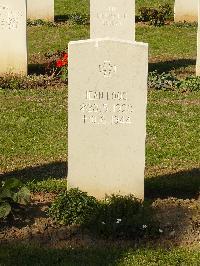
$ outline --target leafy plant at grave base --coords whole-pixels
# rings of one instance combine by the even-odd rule
[[[180,81],[180,83],[179,88],[184,90],[193,91],[199,91],[200,89],[200,77],[190,76],[185,79]]]
[[[46,26],[44,25],[51,27],[55,27],[56,25],[56,23],[52,22],[39,19],[35,20],[32,20],[28,19],[27,22],[27,26]]]
[[[105,237],[119,238],[137,238],[149,234],[154,236],[159,232],[157,224],[153,217],[153,211],[149,204],[143,203],[132,195],[124,196],[114,195],[107,197],[103,200],[99,201],[93,197],[86,195],[88,194],[77,189],[71,189],[68,191],[60,194],[50,208],[49,207],[48,213],[52,218],[61,224],[70,225],[78,225],[92,233]]]
[[[153,217],[153,210],[149,204],[141,201],[136,198],[132,195],[125,196],[116,195],[108,196],[103,201],[99,202],[99,206],[96,213],[94,213],[86,227],[96,234],[104,237],[121,238],[129,238],[134,239],[149,235],[155,236],[159,234],[159,229],[158,224]]]
[[[4,182],[3,181],[1,182],[0,191],[0,219],[5,218],[9,215],[12,214],[14,215],[16,211],[22,207],[22,206],[27,205],[30,201],[30,192],[27,187],[23,185],[23,184],[20,180],[13,178],[11,178]]]
[[[46,65],[46,73],[52,77],[61,78],[62,81],[66,82],[68,79],[68,53],[64,51],[58,51],[54,53],[49,53],[45,54],[46,58],[48,59],[48,63]]]
[[[52,218],[61,224],[70,225],[76,224],[81,225],[88,221],[98,206],[98,202],[97,201],[94,197],[86,195],[88,194],[77,189],[70,189],[70,190],[60,193],[57,198],[50,208],[49,207],[48,213]]]
[[[174,90],[179,86],[180,82],[177,78],[170,73],[168,73],[162,72],[164,73],[160,74],[156,71],[152,71],[154,72],[150,72],[148,76],[148,87],[149,89],[164,90]]]
[[[171,19],[172,14],[172,10],[170,6],[167,4],[164,5],[160,5],[158,8],[154,8],[144,7],[140,8],[139,11],[140,15],[139,16],[139,20],[143,22],[148,22],[151,24],[149,25],[160,26],[164,25],[167,20]]]

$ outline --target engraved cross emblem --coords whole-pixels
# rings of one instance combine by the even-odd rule
[[[113,74],[116,73],[117,69],[117,67],[111,63],[112,62],[107,60],[102,63],[104,64],[99,65],[99,70],[101,74],[104,74],[102,75],[106,78],[112,77]]]

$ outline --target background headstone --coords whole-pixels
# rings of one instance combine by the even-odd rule
[[[119,39],[130,40],[132,41],[135,40],[135,0],[90,0],[90,39],[101,38],[106,38],[106,37]]]
[[[0,0],[0,75],[3,75],[7,73],[10,73],[22,75],[27,75],[27,51],[26,28],[26,0]]]
[[[147,79],[148,67],[148,48],[146,44],[127,41],[123,41],[106,39],[99,39],[97,40],[91,40],[74,42],[70,42],[69,47],[69,95],[68,144],[69,172],[68,181],[69,187],[78,187],[82,190],[98,198],[102,198],[107,194],[112,194],[112,193],[124,195],[132,193],[137,197],[142,199],[144,195],[145,140],[146,130]]]
[[[31,20],[37,20],[39,19],[49,21],[54,21],[54,0],[27,0],[27,18]]]
[[[177,22],[197,22],[198,20],[198,0],[175,0],[174,13],[174,21]]]

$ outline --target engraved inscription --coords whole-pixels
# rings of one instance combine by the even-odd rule
[[[19,24],[20,18],[21,16],[22,18],[22,13],[18,12],[16,12],[5,6],[1,5],[0,6],[0,28],[3,29],[13,30],[17,29]]]
[[[85,100],[80,106],[80,111],[82,115],[82,120],[84,124],[99,125],[125,125],[132,124],[132,120],[134,112],[133,106],[129,102],[128,97],[128,93],[125,91],[112,91],[108,89],[107,91],[86,90],[85,95]]]
[[[127,13],[121,13],[118,9],[117,7],[109,6],[105,12],[103,12],[97,13],[97,18],[101,23],[102,25],[107,26],[117,26],[122,25],[124,20],[128,18]]]
[[[99,65],[99,69],[100,73],[102,73],[105,78],[108,78],[113,76],[111,75],[117,72],[117,67],[110,62],[112,61],[106,60],[102,63],[104,64]]]

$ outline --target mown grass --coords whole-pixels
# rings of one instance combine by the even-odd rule
[[[67,88],[53,89],[43,90],[26,90],[14,91],[0,90],[0,115],[1,125],[0,129],[1,143],[1,160],[0,171],[5,172],[20,171],[16,175],[28,176],[36,167],[35,174],[31,174],[31,179],[54,178],[58,178],[66,176],[64,172],[60,174],[53,170],[56,166],[50,166],[54,162],[61,162],[66,161],[67,157]],[[155,168],[159,169],[158,173],[164,169],[173,170],[191,169],[198,167],[199,157],[198,145],[199,123],[199,100],[200,92],[181,93],[177,92],[151,91],[148,96],[147,131],[146,161],[147,167],[147,177],[155,173]],[[45,169],[37,171],[38,165],[43,165]],[[24,168],[28,168],[25,174],[20,172]],[[46,170],[48,174],[45,174]]]
[[[145,25],[136,25],[136,40],[144,42],[149,43],[150,59],[154,59],[155,62],[157,58],[162,59],[167,59],[169,60],[173,58],[177,59],[186,59],[190,58],[195,59],[196,55],[196,30],[197,30],[195,25],[190,25],[187,27],[180,27],[173,25],[168,25],[160,27],[149,26]],[[58,26],[60,27],[53,27],[45,26],[31,27],[28,29],[29,45],[29,52],[31,56],[37,53],[44,53],[57,50],[58,49],[66,49],[69,41],[74,40],[85,39],[89,38],[89,26],[78,25],[70,23],[68,23]]]
[[[0,129],[1,147],[1,165],[0,167],[1,171],[12,171],[12,170],[44,163],[53,161],[57,161],[61,159],[66,160],[67,140],[67,93],[66,88],[57,90],[53,89],[43,90],[30,90],[8,91],[0,90],[0,117],[1,125]]]
[[[156,69],[160,72],[174,72],[179,75],[195,74],[195,70],[197,47],[197,29],[196,25],[188,25],[187,27],[173,24],[159,27],[137,24],[136,27],[136,40],[140,42],[145,42],[149,44],[149,60],[150,64],[149,67],[151,71]],[[85,25],[79,25],[68,22],[55,27],[44,25],[46,26],[29,27],[28,30],[29,62],[31,70],[31,64],[43,64],[45,60],[41,60],[45,53],[54,52],[57,50],[67,50],[68,43],[72,40],[80,40],[89,38],[89,26]]]
[[[150,249],[116,248],[112,247],[108,248],[80,248],[74,249],[70,248],[66,249],[46,249],[39,247],[6,245],[1,247],[0,252],[0,264],[8,266],[9,265],[30,265],[66,265],[70,266],[81,265],[101,266],[106,265],[125,266],[129,265],[142,266],[148,265],[149,266],[157,265],[167,266],[186,265],[195,266],[199,265],[200,258],[200,254],[199,250],[193,251],[182,249],[167,250],[157,249]]]
[[[90,1],[88,0],[75,0],[77,1],[71,0],[55,0],[55,15],[59,16],[61,15],[65,15],[72,14],[76,12],[83,14],[89,14],[89,5]],[[173,9],[174,1],[175,0],[150,0],[152,1],[146,0],[136,0],[136,14],[138,14],[138,9],[145,6],[146,7],[157,7],[160,5],[169,4]]]

